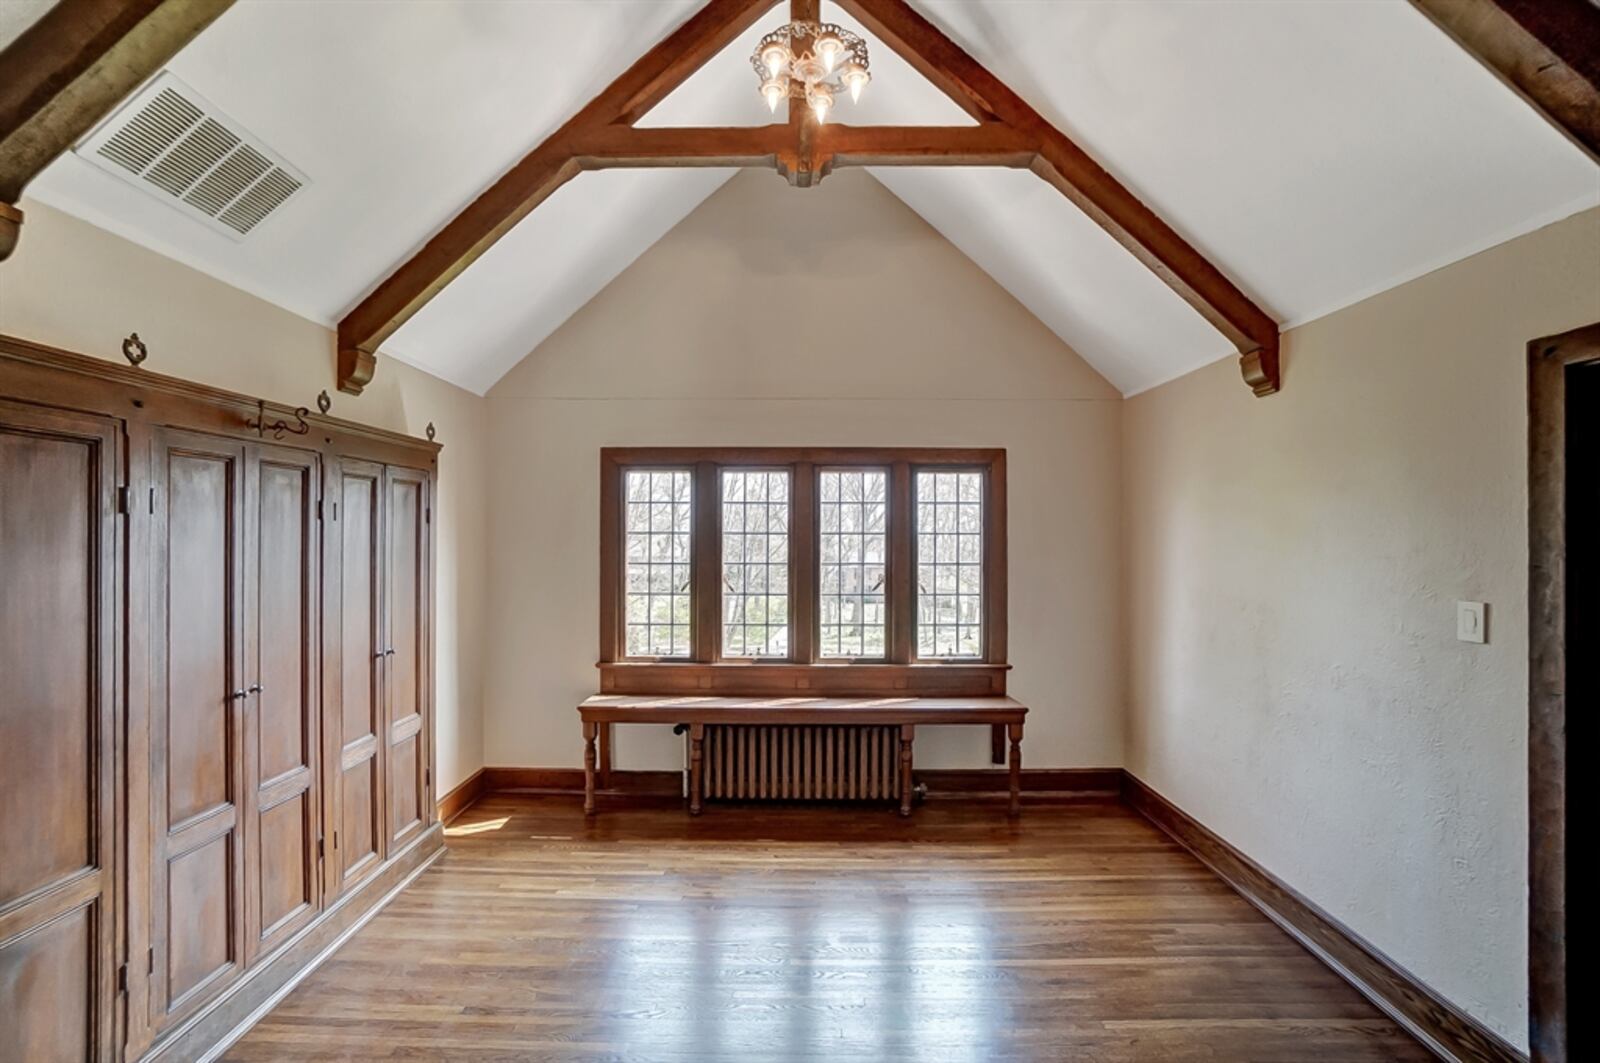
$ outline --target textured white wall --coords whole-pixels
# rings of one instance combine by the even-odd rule
[[[148,370],[289,404],[313,407],[317,392],[326,387],[334,398],[333,415],[419,436],[432,420],[441,443],[436,531],[436,692],[438,793],[442,794],[482,765],[483,620],[486,584],[486,400],[391,359],[381,358],[373,383],[358,398],[334,390],[334,341],[330,331],[165,257],[39,203],[25,201],[26,221],[18,251],[0,269],[0,332],[119,362],[121,338],[136,330],[151,349]]]
[[[493,473],[487,753],[489,764],[575,766],[581,763],[576,703],[597,688],[599,450],[606,445],[970,445],[1008,448],[1011,691],[1032,707],[1024,760],[1038,767],[1117,765],[1121,759],[1121,685],[1117,474],[1121,399],[1110,386],[966,258],[866,174],[839,172],[817,189],[795,190],[767,172],[736,176],[490,390]],[[683,742],[664,728],[622,728],[618,735],[619,767],[676,767]],[[977,766],[987,763],[987,731],[962,727],[918,741],[919,764]]]
[[[1127,760],[1130,770],[1504,1037],[1525,1046],[1527,533],[1525,344],[1531,339],[1600,319],[1600,211],[1591,211],[1468,259],[1300,328],[1285,336],[1285,391],[1264,401],[1251,398],[1230,358],[1128,401],[1124,419],[1130,671]],[[1491,602],[1488,645],[1456,642],[1454,603],[1459,599]]]

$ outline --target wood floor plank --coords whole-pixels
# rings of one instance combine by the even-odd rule
[[[930,802],[908,821],[882,810],[720,807],[696,819],[671,802],[588,818],[570,796],[491,795],[464,812],[447,831],[450,852],[226,1053],[234,1061],[435,1059],[589,1061],[1023,1060],[1200,1063],[1303,1060],[1354,1061],[1429,1060],[1426,1051],[1185,852],[1131,810],[1111,800],[1032,804],[1018,821],[988,801]]]

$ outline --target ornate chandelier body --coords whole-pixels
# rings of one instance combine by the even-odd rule
[[[825,121],[839,93],[848,91],[853,101],[858,101],[862,90],[870,79],[870,67],[866,43],[861,37],[835,24],[809,21],[793,21],[762,38],[750,60],[761,82],[759,93],[773,112],[784,99],[802,99],[820,122]]]

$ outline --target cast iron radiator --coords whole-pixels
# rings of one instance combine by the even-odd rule
[[[711,725],[705,726],[702,769],[705,798],[711,800],[900,801],[899,726],[858,725],[846,726],[806,725]]]

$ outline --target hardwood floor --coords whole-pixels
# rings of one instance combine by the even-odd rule
[[[675,804],[607,811],[587,823],[575,798],[492,794],[462,815],[448,830],[450,851],[228,1052],[230,1060],[393,1059],[752,1061],[849,1060],[1253,1061],[1428,1060],[1421,1047],[1134,811],[1112,801],[1030,803],[1019,821],[1007,821],[1003,805],[966,799],[929,803],[906,821],[889,810],[714,808],[693,820]]]

